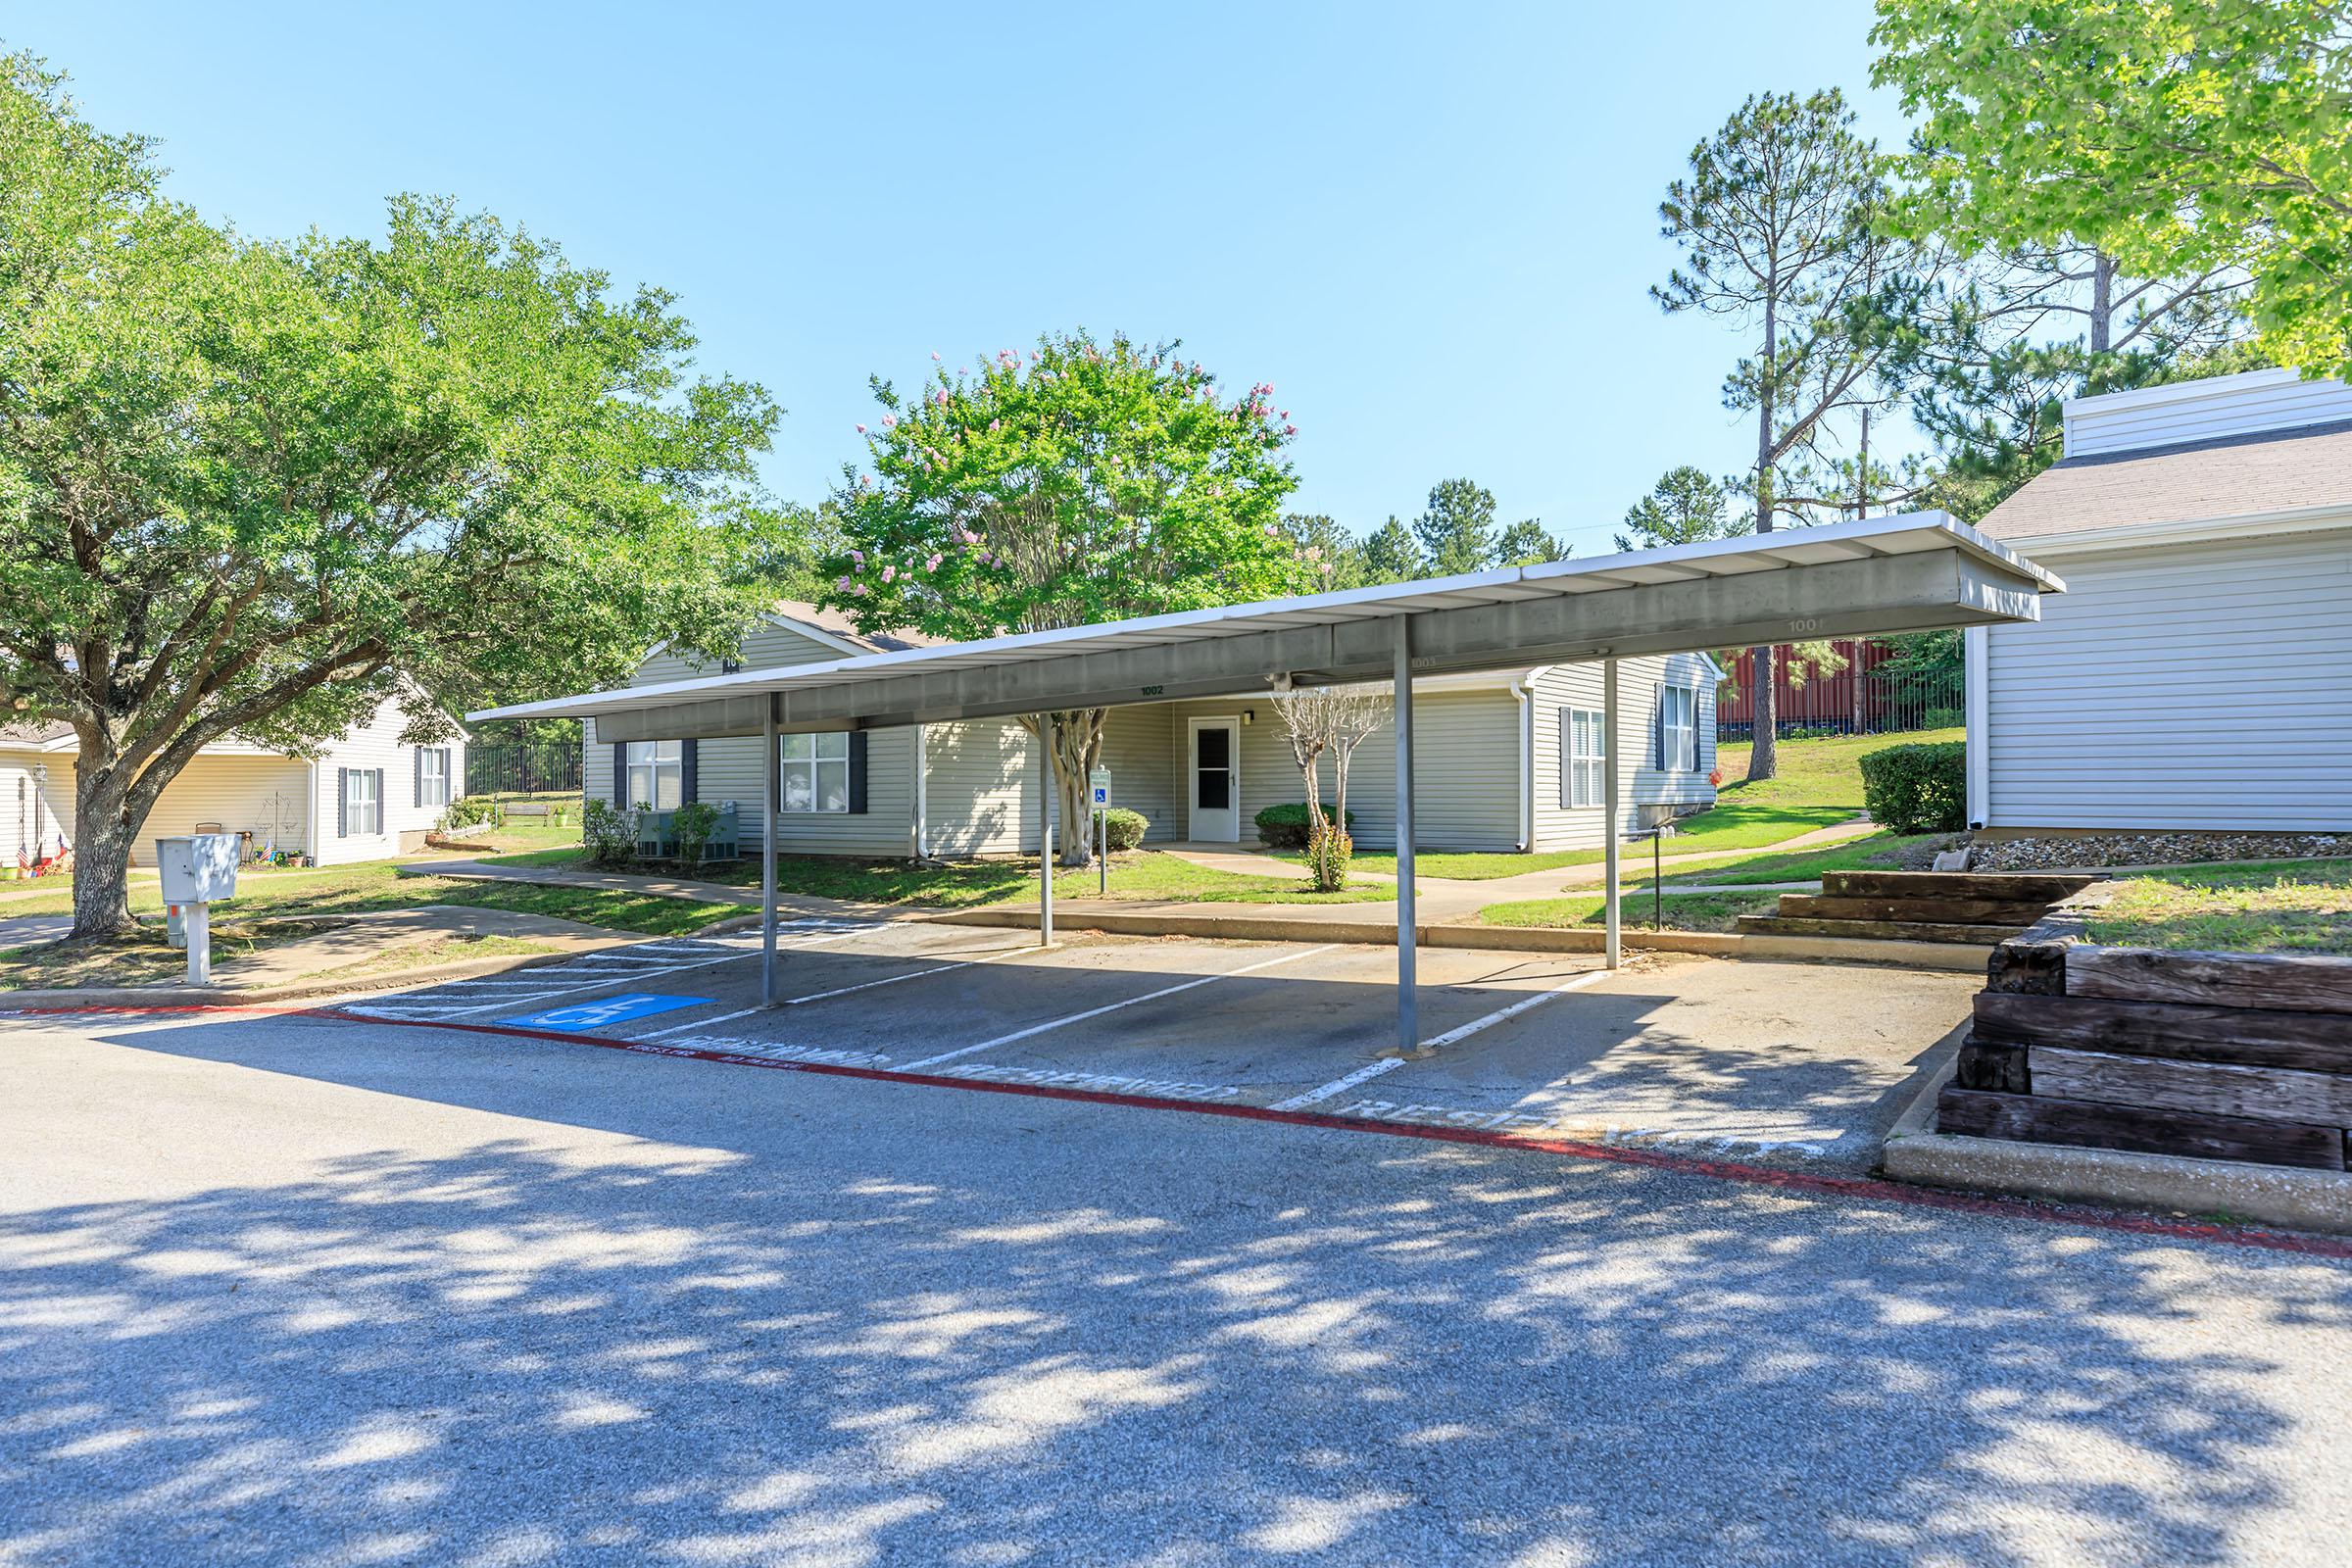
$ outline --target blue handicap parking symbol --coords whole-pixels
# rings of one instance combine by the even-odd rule
[[[601,1028],[678,1008],[709,1003],[708,998],[645,993],[629,993],[553,1008],[501,1021],[510,1025],[578,1030]]]

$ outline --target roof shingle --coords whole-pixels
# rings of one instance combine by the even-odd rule
[[[2004,541],[2142,524],[2196,521],[2333,505],[2352,510],[2352,419],[2223,437],[2182,444],[2064,460],[2032,480],[1977,524],[1983,532]]]

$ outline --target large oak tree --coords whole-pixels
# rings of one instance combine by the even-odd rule
[[[98,131],[79,116],[57,76],[21,55],[0,63],[0,698],[12,725],[70,724],[76,737],[74,935],[93,938],[127,930],[126,860],[157,796],[206,745],[235,737],[301,753],[393,698],[420,740],[446,725],[441,701],[536,695],[619,680],[655,639],[726,649],[758,594],[729,565],[769,531],[750,468],[778,413],[758,386],[686,374],[693,335],[661,291],[615,297],[605,278],[531,236],[437,201],[395,200],[384,239],[254,240],[213,225],[163,196],[150,144]]]
[[[1046,336],[1025,356],[1009,349],[951,372],[944,365],[908,394],[878,377],[872,385],[882,411],[867,436],[868,466],[848,468],[836,499],[845,546],[830,559],[828,599],[867,630],[912,628],[960,641],[1215,606],[1311,590],[1317,575],[1285,525],[1283,504],[1297,483],[1283,451],[1296,432],[1263,382],[1231,396],[1172,343],[1155,346],[1082,332]],[[1060,788],[1060,820],[1065,826],[1089,819],[1088,772],[1100,761],[1104,709],[1045,714]],[[1088,834],[1061,834],[1062,864],[1089,863]]]

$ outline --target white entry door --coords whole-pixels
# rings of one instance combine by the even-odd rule
[[[1197,841],[1238,843],[1240,839],[1239,750],[1239,722],[1236,717],[1190,719],[1189,773],[1190,806],[1189,838]]]

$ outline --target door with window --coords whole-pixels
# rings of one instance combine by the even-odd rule
[[[1240,726],[1237,717],[1190,719],[1189,774],[1190,782],[1190,810],[1189,837],[1197,841],[1239,843],[1241,822],[1238,770]]]

